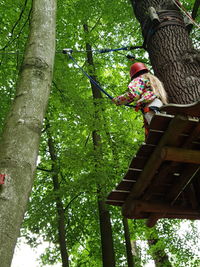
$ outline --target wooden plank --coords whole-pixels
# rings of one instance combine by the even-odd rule
[[[116,200],[116,201],[120,200],[124,201],[127,197],[130,192],[131,191],[121,191],[113,190],[115,191],[110,191],[112,192],[108,195],[107,200]]]
[[[142,171],[142,169],[130,169],[132,170],[128,170],[128,171],[124,177],[124,179],[129,180],[136,181],[139,177]]]
[[[161,133],[163,132],[151,132],[151,130],[147,138],[146,143],[146,144],[150,145],[154,145],[156,146],[158,144],[162,137],[164,133],[165,132]],[[187,138],[189,137],[189,133],[184,133],[182,132],[179,137],[178,142],[179,143],[184,143]]]
[[[194,117],[200,117],[200,101],[197,101],[197,102],[190,104],[186,105],[180,104],[172,104],[166,105],[161,108],[161,111],[164,111],[168,113],[169,114],[181,114]]]
[[[152,130],[165,131],[167,128],[170,122],[173,118],[174,116],[166,114],[156,114],[153,118],[149,126],[150,130]],[[192,129],[197,125],[199,124],[199,120],[197,119],[192,118],[188,118],[188,123],[183,133],[188,135],[189,134],[191,133],[191,129]]]
[[[131,191],[131,190],[133,186],[133,184],[137,181],[122,180],[118,185],[116,188],[116,190],[120,190]]]
[[[165,131],[167,128],[170,122],[174,117],[174,116],[166,114],[158,113],[160,114],[155,114],[151,121],[150,125],[149,126],[150,129],[155,130]]]
[[[164,133],[165,132],[156,132],[151,130],[150,129],[149,134],[146,140],[146,144],[150,144],[157,145],[158,143],[161,139]]]
[[[148,157],[139,157],[137,156],[133,158],[129,167],[130,170],[130,168],[143,169],[148,159]]]
[[[160,155],[162,159],[167,161],[182,162],[187,163],[200,164],[200,151],[196,150],[186,149],[174,147],[172,147],[164,146],[161,151],[161,155]]]
[[[168,128],[162,138],[155,150],[148,161],[144,169],[139,178],[134,186],[123,207],[122,212],[125,217],[131,212],[131,203],[133,199],[138,199],[149,185],[151,182],[154,176],[162,161],[160,157],[160,152],[163,146],[168,145],[172,146],[177,144],[177,139],[187,123],[187,119],[185,117],[177,116],[170,122],[170,123]]]
[[[143,144],[139,149],[136,155],[138,157],[149,157],[150,155],[154,150],[156,146],[157,145],[147,144]]]

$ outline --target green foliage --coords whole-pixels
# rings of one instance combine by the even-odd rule
[[[25,3],[18,1],[12,3],[8,3],[4,1],[1,1],[0,5],[1,19],[0,17],[1,27],[0,36],[1,40],[0,51],[0,69],[1,67],[0,76],[0,96],[1,100],[0,111],[0,132],[2,131],[3,123],[15,93],[15,87],[19,70],[20,65],[22,61],[23,52],[27,36],[28,26],[28,21],[30,9],[30,3]]]
[[[140,27],[133,15],[129,0],[80,0],[58,0],[56,52],[54,74],[47,115],[50,125],[50,130],[57,156],[56,163],[60,189],[55,191],[52,180],[52,163],[47,142],[48,138],[45,123],[41,139],[39,157],[40,161],[35,179],[34,186],[21,233],[27,238],[27,242],[33,246],[38,246],[37,235],[54,244],[41,257],[41,266],[61,261],[58,242],[58,238],[56,198],[60,198],[65,210],[66,238],[71,267],[98,267],[102,266],[98,211],[97,204],[97,191],[100,190],[103,198],[112,190],[125,174],[133,156],[144,139],[142,115],[127,107],[116,107],[110,100],[103,96],[101,100],[93,100],[91,86],[87,78],[80,72],[67,55],[61,54],[62,48],[71,48],[75,50],[85,50],[86,43],[90,43],[93,49],[112,48],[118,48],[124,46],[139,45],[143,43]],[[22,60],[24,48],[29,28],[29,14],[31,6],[31,1],[18,1],[12,3],[0,2],[1,18],[1,34],[0,75],[0,95],[1,99],[0,114],[0,129],[4,120],[14,96],[17,77]],[[156,250],[165,250],[171,257],[175,266],[188,266],[188,258],[193,266],[198,266],[199,259],[191,249],[197,240],[196,228],[192,228],[184,237],[177,235],[180,225],[180,221],[172,222],[165,220],[155,229],[147,229],[143,221],[130,222],[132,239],[145,241],[149,238],[160,238],[156,246],[148,250],[148,254],[145,259],[142,246],[138,250],[138,256],[137,267],[142,266],[148,261]],[[114,96],[125,91],[129,80],[129,68],[131,64],[125,56],[127,52],[101,54],[93,52],[95,72],[98,81],[108,93]],[[113,232],[117,266],[127,266],[123,232],[120,212],[118,208],[108,207],[112,215]],[[74,52],[73,55],[81,66],[89,72],[85,53]],[[101,138],[101,148],[95,150],[92,138],[92,131],[96,131]],[[137,60],[141,59],[150,62],[144,50],[134,50]],[[198,43],[199,39],[198,33],[194,26],[192,33],[194,43]],[[188,0],[184,2],[186,9],[191,10],[192,2]],[[83,24],[88,24],[89,34],[84,33]],[[11,50],[15,54],[7,54]]]

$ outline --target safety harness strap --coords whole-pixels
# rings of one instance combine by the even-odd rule
[[[141,110],[143,114],[144,114],[150,111],[154,111],[156,113],[160,111],[159,107],[155,106],[147,106],[144,104],[140,106],[136,106],[135,109],[135,111],[137,111]]]

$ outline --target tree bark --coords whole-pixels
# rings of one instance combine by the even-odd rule
[[[200,97],[200,58],[197,51],[193,47],[186,28],[184,24],[183,17],[180,10],[177,7],[172,0],[163,1],[161,0],[131,0],[131,1],[136,17],[139,21],[143,30],[143,35],[147,42],[146,46],[155,75],[163,82],[169,98],[169,102],[185,104],[191,103],[197,101]],[[163,26],[163,23],[159,24],[160,28],[156,29],[156,27],[150,28],[146,26],[149,20],[148,11],[149,7],[154,7],[157,12],[164,11],[164,10],[168,12],[164,17],[170,17],[172,11],[175,15],[175,24],[171,24],[172,20],[170,18],[168,21],[170,25]],[[151,27],[152,23],[150,23]]]
[[[128,222],[127,218],[123,217],[124,234],[125,238],[126,246],[127,259],[128,267],[135,267],[134,260],[132,252],[131,244],[130,240],[130,236]]]
[[[10,267],[15,245],[20,232],[20,228],[26,208],[28,200],[32,187],[38,152],[39,142],[43,120],[48,100],[52,78],[53,67],[55,48],[55,33],[56,1],[52,0],[46,1],[34,0],[33,3],[30,33],[28,40],[24,59],[18,81],[15,98],[5,124],[0,144],[0,173],[6,174],[5,184],[1,185],[0,192],[0,255],[1,267]]]
[[[49,133],[49,129],[50,127],[49,122],[47,122],[47,127],[48,143],[49,151],[52,163],[52,170],[53,174],[52,176],[54,191],[56,196],[55,197],[56,206],[57,212],[58,218],[57,216],[58,230],[58,238],[60,249],[61,256],[62,260],[62,267],[69,267],[69,263],[68,256],[66,240],[65,221],[65,212],[62,201],[61,197],[59,195],[60,186],[59,181],[59,172],[57,164],[57,155],[55,150],[55,146],[50,131]]]
[[[101,198],[102,197],[98,196],[98,203],[99,215],[100,227],[101,239],[102,253],[103,263],[103,267],[115,267],[115,257],[113,243],[112,233],[112,229],[111,225],[110,216],[109,212],[106,207],[105,201],[101,200]]]
[[[164,250],[164,249],[159,248],[159,245],[157,249],[156,247],[156,250],[152,249],[152,251],[151,256],[152,256],[155,263],[155,266],[158,267],[164,267],[162,266],[168,267],[172,267],[172,265],[169,260],[169,258],[165,251]],[[148,239],[148,244],[150,248],[153,248],[159,241],[159,239],[150,239],[149,241]]]
[[[115,267],[115,256],[113,243],[112,232],[112,228],[111,224],[109,211],[107,210],[105,202],[101,197],[101,188],[98,184],[98,182],[97,181],[98,194],[97,198],[99,214],[100,229],[101,239],[102,253],[103,267]],[[101,136],[99,135],[97,130],[94,130],[92,134],[94,149],[95,150],[97,155],[96,165],[97,171],[98,169],[98,155],[101,155]],[[93,79],[94,80],[98,83],[97,79],[95,75],[95,69],[93,61],[92,48],[90,44],[86,43],[87,56],[87,60],[88,64],[93,71],[92,70],[90,74]],[[103,98],[102,97],[100,90],[91,82],[90,81],[94,102],[95,107],[97,104],[95,100]],[[95,120],[99,121],[99,112],[97,108],[94,115],[95,119]],[[84,31],[88,34],[88,27],[85,23],[84,27]]]

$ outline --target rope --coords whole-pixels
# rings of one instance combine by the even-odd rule
[[[86,77],[88,77],[89,80],[101,91],[109,98],[112,100],[114,98],[110,95],[102,88],[101,87],[91,76],[84,71],[84,70],[77,62],[69,52],[68,54],[69,58],[74,62],[83,73]]]
[[[104,90],[90,75],[84,71],[84,70],[77,62],[71,54],[71,52],[66,52],[66,49],[64,49],[63,52],[64,54],[68,54],[69,57],[74,63],[82,72],[97,88],[109,98],[112,100],[114,98]],[[126,104],[124,105],[130,107],[132,108],[134,108],[137,106]]]
[[[136,46],[124,47],[113,49],[107,49],[109,48],[102,49],[86,50],[78,50],[66,48],[67,49],[62,50],[57,50],[56,53],[63,53],[64,50],[65,50],[67,54],[67,52],[73,53],[71,52],[76,53],[92,52],[96,52],[101,54],[111,52],[115,52],[124,50],[126,51],[137,49],[144,49],[144,48],[143,44],[142,46]],[[12,51],[2,52],[0,49],[0,54],[24,54],[24,52],[16,51]]]
[[[200,25],[197,24],[190,15],[180,2],[176,0],[172,0],[177,7],[187,16],[192,23],[193,24],[199,28],[200,30]]]
[[[101,49],[85,50],[76,50],[67,48],[62,51],[63,53],[63,51],[73,53],[71,52],[75,53],[77,52],[77,53],[81,52],[79,53],[86,52],[96,52],[101,54],[104,53],[119,51],[126,50],[124,51],[138,49],[144,49],[144,48],[143,44],[142,46],[137,46],[123,47],[114,49],[104,48],[106,49]],[[60,50],[59,52],[61,52]]]

